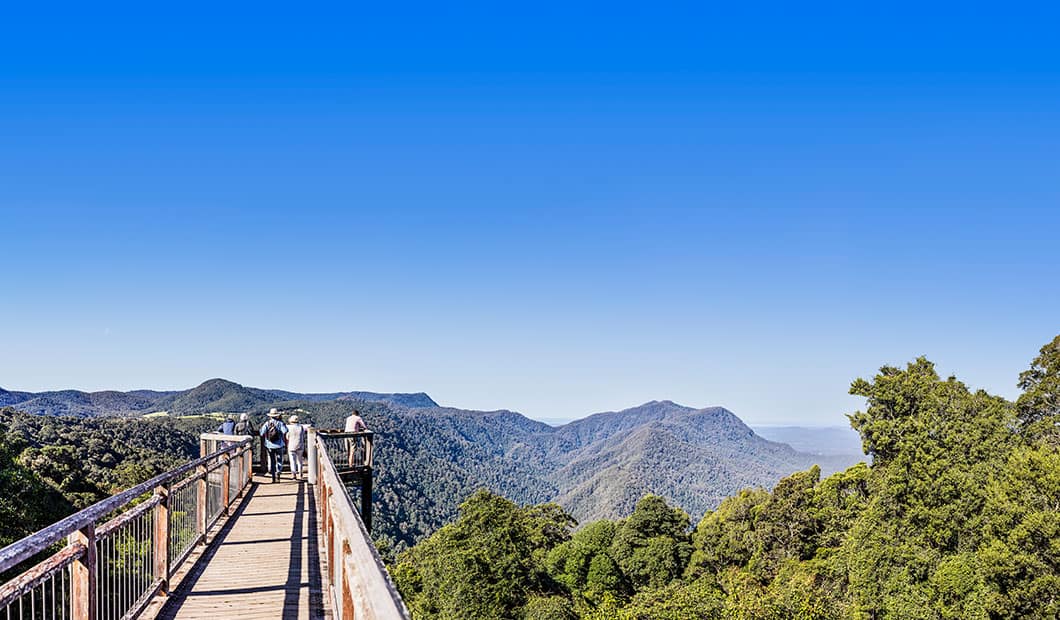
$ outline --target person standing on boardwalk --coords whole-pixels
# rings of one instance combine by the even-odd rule
[[[299,479],[302,475],[303,454],[306,448],[306,430],[305,425],[299,423],[299,418],[296,414],[289,417],[287,428],[286,443],[289,463],[292,474],[292,479]]]
[[[278,481],[282,468],[283,453],[285,445],[284,436],[289,431],[283,422],[277,409],[273,408],[268,414],[269,418],[262,426],[259,432],[260,436],[264,439],[269,461],[269,471],[273,482]]]
[[[234,427],[234,434],[242,436],[252,436],[257,435],[258,430],[250,420],[248,413],[242,413],[239,420]],[[258,452],[264,456],[264,443],[262,438],[262,449]]]
[[[345,423],[344,432],[349,433],[360,433],[368,430],[366,424],[359,414],[358,410],[354,409],[351,414],[346,418]],[[355,456],[356,450],[356,446],[360,442],[356,439],[347,438],[348,463],[348,467],[354,467],[356,460]],[[369,462],[369,458],[370,454],[367,439],[362,439],[365,443],[365,464]]]
[[[247,413],[242,413],[239,422],[235,424],[234,431],[236,435],[253,435],[257,434],[257,430],[254,426]]]
[[[215,432],[220,434],[229,435],[234,435],[235,422],[231,415],[227,415],[223,422],[218,426]],[[218,444],[218,448],[224,449],[234,444],[231,442],[223,441]]]
[[[233,418],[229,414],[225,419],[219,426],[216,430],[217,433],[229,435],[233,435],[236,424]]]

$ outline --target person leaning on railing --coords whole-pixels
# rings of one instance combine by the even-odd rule
[[[358,410],[354,409],[351,414],[346,418],[345,423],[344,432],[349,433],[355,433],[367,431],[367,425],[361,417]],[[347,446],[347,466],[353,468],[356,464],[356,452],[357,440],[353,438],[347,438],[346,442]],[[365,465],[368,461],[368,445],[366,441],[365,450]]]
[[[227,415],[222,423],[217,428],[215,432],[219,434],[229,435],[233,435],[236,424],[231,415]],[[219,444],[218,448],[223,449],[234,444],[231,442],[224,441]]]

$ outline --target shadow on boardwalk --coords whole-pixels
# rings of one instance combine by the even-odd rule
[[[319,548],[317,544],[317,514],[312,488],[304,481],[283,480],[277,483],[267,482],[268,478],[256,477],[247,497],[235,513],[225,524],[164,606],[158,617],[165,620],[186,619],[249,619],[253,618],[314,620],[324,617]]]

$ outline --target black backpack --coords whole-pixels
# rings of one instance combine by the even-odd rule
[[[265,436],[268,441],[275,444],[280,443],[281,439],[281,434],[278,427],[274,421],[270,421],[268,424],[268,428]]]

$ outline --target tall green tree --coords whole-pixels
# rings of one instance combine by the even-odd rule
[[[653,495],[647,495],[638,502],[631,516],[618,523],[610,553],[634,587],[659,587],[682,575],[692,552],[690,537],[688,533],[689,517],[683,510],[669,506],[663,498]]]
[[[561,587],[551,579],[539,559],[553,547],[569,538],[570,517],[552,507],[522,508],[508,500],[486,491],[479,491],[462,503],[458,519],[400,556],[392,574],[408,605],[417,618],[434,618],[446,620],[472,619],[520,618],[527,612],[533,617],[543,617],[558,612],[548,595],[561,592]]]
[[[1054,445],[1060,444],[1060,434],[1057,430],[1057,420],[1060,420],[1060,335],[1041,348],[1039,354],[1032,362],[1029,369],[1022,372],[1019,376],[1018,386],[1023,392],[1017,400],[1017,408],[1020,421],[1025,427],[1029,427],[1030,434],[1047,436]]]

